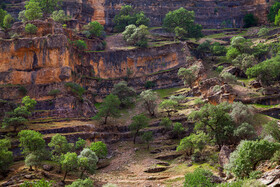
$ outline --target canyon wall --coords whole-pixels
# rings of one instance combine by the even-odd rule
[[[96,20],[105,25],[110,30],[113,25],[112,21],[114,17],[119,11],[122,5],[128,4],[131,5],[140,11],[144,11],[147,16],[151,19],[151,26],[161,26],[166,13],[173,10],[183,7],[189,10],[195,11],[196,17],[196,22],[200,24],[205,28],[239,27],[243,27],[243,17],[248,13],[252,13],[258,17],[259,23],[263,24],[266,23],[268,10],[273,0],[175,0],[139,0],[135,1],[127,0],[64,0],[62,8],[70,15],[76,19],[78,19],[80,23],[87,23],[91,21]],[[7,10],[17,17],[18,12],[24,8],[24,0],[4,0],[8,5]],[[14,3],[11,5],[8,3]]]

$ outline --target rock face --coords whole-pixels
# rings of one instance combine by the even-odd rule
[[[144,11],[147,16],[151,19],[151,26],[161,26],[161,25],[166,13],[173,10],[183,7],[189,10],[195,11],[196,17],[196,22],[200,24],[205,28],[242,27],[243,25],[243,17],[249,13],[253,13],[258,19],[260,23],[265,23],[269,5],[270,5],[272,1],[262,0],[223,0],[219,1],[213,0],[180,0],[176,1],[170,0],[140,0],[136,1],[120,0],[73,0],[69,1],[64,1],[62,7],[68,14],[84,23],[96,20],[110,28],[112,28],[114,16],[118,13],[122,5],[129,4],[136,8],[137,10]],[[8,5],[8,11],[12,13],[17,18],[18,12],[24,8],[24,0],[6,0],[7,3],[13,3],[13,7]]]
[[[220,153],[219,154],[219,163],[221,166],[222,167],[223,167],[227,164],[229,163],[229,159],[231,152],[231,151],[227,146],[223,146],[221,149]]]
[[[63,29],[61,24],[56,23],[50,19],[45,21],[35,21],[31,23],[38,27],[38,36],[34,37],[25,33],[23,23],[16,23],[10,31],[18,33],[20,37],[19,39],[9,39],[8,37],[0,40],[0,98],[6,100],[18,102],[24,95],[19,91],[24,88],[28,95],[37,100],[36,115],[41,118],[52,117],[58,118],[79,117],[92,117],[96,112],[93,101],[105,96],[109,93],[115,84],[122,80],[126,80],[130,86],[134,87],[139,92],[143,90],[147,81],[153,82],[153,88],[168,88],[183,85],[177,76],[177,72],[180,67],[188,65],[185,58],[191,54],[186,43],[176,43],[143,49],[139,49],[96,52],[97,47],[103,42],[98,40],[91,40],[83,38],[89,47],[89,51],[85,52],[78,51],[72,41],[80,39],[78,35],[76,35],[69,29]],[[82,99],[73,93],[65,85],[66,82],[74,82],[85,88],[86,91]],[[55,95],[49,95],[54,90],[59,90],[59,94]],[[0,104],[0,106],[7,107],[7,104]],[[98,94],[99,98],[95,98]]]
[[[280,167],[278,167],[280,166],[276,167],[276,169],[269,171],[264,173],[262,177],[259,179],[258,180],[264,184],[270,187],[275,187],[280,186]]]

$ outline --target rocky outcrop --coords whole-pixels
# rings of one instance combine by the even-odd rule
[[[80,23],[87,23],[91,21],[96,20],[110,28],[113,26],[113,18],[119,11],[122,5],[129,4],[136,8],[137,10],[142,11],[151,19],[151,26],[161,26],[166,13],[184,6],[186,9],[195,11],[196,17],[196,22],[200,24],[205,28],[242,27],[243,25],[243,19],[246,14],[253,13],[258,19],[260,23],[265,23],[267,19],[266,17],[268,10],[268,8],[272,1],[262,0],[233,0],[235,1],[225,0],[220,1],[212,0],[191,0],[187,1],[183,0],[174,1],[170,0],[140,0],[136,1],[120,0],[85,0],[81,1],[77,0],[73,0],[69,1],[64,1],[62,8],[70,15],[76,19],[78,19]],[[12,13],[14,17],[18,17],[18,12],[24,8],[24,0],[6,0],[5,2],[14,4],[7,6],[7,10]]]
[[[277,166],[276,168],[270,171],[265,172],[260,179],[258,179],[260,182],[268,186],[269,187],[275,187],[280,186],[280,166]]]
[[[233,152],[228,148],[230,147],[228,147],[224,145],[224,147],[223,145],[219,153],[219,160],[218,160],[221,167],[223,167],[230,162],[229,161],[229,160],[231,152]]]

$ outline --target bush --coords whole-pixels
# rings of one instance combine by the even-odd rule
[[[156,83],[151,81],[146,81],[145,84],[145,88],[148,89],[154,88],[156,85]]]
[[[213,176],[213,174],[212,172],[201,168],[197,168],[193,173],[189,173],[185,175],[185,178],[184,187],[213,187],[216,185],[211,182],[211,176]]]
[[[220,91],[221,91],[221,86],[219,85],[215,85],[212,89],[213,92],[216,93]]]
[[[73,41],[74,46],[80,51],[82,51],[86,49],[87,47],[87,45],[85,41],[81,40],[75,40],[77,41]]]
[[[9,166],[12,164],[13,160],[13,153],[10,151],[9,150],[11,147],[11,142],[7,139],[1,139],[0,142],[0,161],[1,159],[0,166],[0,173],[4,175],[5,175],[5,171],[6,173],[9,169]]]
[[[63,23],[69,20],[70,19],[66,14],[65,16],[65,12],[62,10],[58,10],[60,11],[56,11],[52,12],[51,17],[54,21],[61,23]]]
[[[104,32],[104,29],[103,24],[102,26],[99,22],[95,21],[92,21],[94,22],[90,22],[87,26],[86,24],[83,28],[84,29],[83,34],[88,38],[101,37]]]
[[[228,83],[232,83],[232,84],[237,82],[237,77],[228,72],[223,71],[225,72],[220,73],[220,77],[226,82]]]
[[[25,32],[29,34],[36,34],[38,29],[34,24],[29,23],[27,24],[26,24],[25,28]]]
[[[234,173],[235,176],[241,178],[248,177],[251,171],[255,170],[257,165],[259,161],[270,159],[276,151],[276,150],[280,148],[280,145],[276,143],[272,143],[265,140],[250,141],[244,140],[239,144],[237,148],[230,156],[230,161],[228,165],[226,166],[228,170],[229,170]],[[262,153],[267,153],[265,154]]]
[[[220,56],[225,55],[227,51],[226,47],[222,45],[218,42],[216,42],[212,44],[210,48],[212,53],[215,55]]]
[[[258,23],[258,21],[256,17],[252,14],[246,14],[244,17],[244,28],[248,28],[254,26],[256,26]]]
[[[147,35],[149,34],[148,27],[144,25],[139,25],[141,26],[137,27],[134,25],[130,25],[126,27],[124,32],[122,33],[123,35],[124,40],[129,44],[131,45],[135,45],[141,47],[147,47]]]
[[[273,157],[271,159],[272,162],[275,162],[278,166],[280,163],[280,150],[277,150],[273,155]]]
[[[95,142],[91,143],[90,148],[94,153],[95,151],[96,156],[101,159],[102,158],[106,158],[106,157],[108,153],[107,145],[101,141],[97,141],[99,142]]]
[[[54,89],[52,90],[47,94],[50,96],[56,96],[60,94],[62,92],[58,89]]]
[[[181,123],[177,122],[176,122],[173,127],[172,132],[175,137],[179,137],[184,133],[185,129]]]
[[[167,117],[165,118],[163,118],[160,123],[160,126],[163,126],[165,129],[165,131],[171,130],[172,128],[172,121]]]
[[[6,14],[8,15],[5,15],[3,22],[3,28],[7,29],[10,28],[11,28],[12,24],[12,23],[14,20],[14,19],[10,14]]]
[[[93,181],[89,178],[85,179],[79,179],[75,181],[70,185],[66,185],[66,187],[93,187],[94,185]]]
[[[33,182],[25,181],[22,185],[21,183],[20,187],[32,187],[30,186],[35,187],[52,187],[54,185],[54,181],[47,181],[44,179],[42,179],[38,181],[31,181]]]
[[[70,88],[71,92],[76,95],[77,95],[80,100],[82,100],[82,97],[85,92],[85,89],[78,84],[77,83],[69,82],[70,83],[65,83],[65,86]]]
[[[262,174],[262,172],[260,171],[252,171],[251,173],[250,171],[249,178],[252,179],[257,179],[261,178]]]
[[[241,54],[238,49],[237,49],[233,47],[229,47],[227,51],[226,56],[228,60],[232,60],[236,58],[237,56]]]
[[[259,37],[267,35],[269,33],[269,29],[267,28],[261,28],[258,33],[258,35]]]
[[[18,89],[18,90],[22,95],[26,95],[28,91],[24,86],[20,86]]]
[[[4,10],[0,8],[0,27],[3,28],[4,28],[3,24],[4,18],[7,14],[7,11]]]
[[[234,65],[235,66],[239,68],[244,71],[245,71],[249,68],[257,64],[257,60],[255,59],[254,55],[250,55],[245,53],[243,54],[242,54],[236,57],[232,62]]]
[[[280,57],[279,55],[277,56],[272,58],[268,60],[262,62],[252,67],[247,69],[246,73],[249,78],[251,78],[255,77],[263,83],[268,85],[273,81],[279,80],[280,70]]]
[[[182,95],[177,95],[179,96],[172,95],[170,98],[170,99],[175,101],[179,103],[185,102],[183,101],[186,100],[186,97]]]

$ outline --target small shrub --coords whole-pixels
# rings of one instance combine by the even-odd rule
[[[220,91],[221,91],[221,86],[219,85],[215,85],[212,89],[213,92],[216,93]]]
[[[155,82],[150,81],[146,81],[145,86],[146,89],[150,89],[155,87],[156,86]]]
[[[249,178],[252,179],[257,179],[261,178],[262,174],[262,172],[260,171],[252,171],[251,173],[250,171]]]
[[[65,16],[65,12],[62,10],[58,10],[60,11],[55,11],[51,14],[51,18],[55,21],[58,22],[63,23],[69,20],[70,19],[66,14]]]
[[[258,35],[259,37],[267,35],[269,33],[269,29],[267,28],[261,28],[258,33]]]
[[[102,25],[98,22],[96,21],[92,21],[94,22],[90,22],[87,26],[86,24],[83,28],[84,29],[83,33],[87,38],[100,37],[101,37],[104,31],[104,29],[103,25]]]
[[[223,71],[224,67],[222,66],[218,66],[216,69],[217,72],[220,73]]]
[[[179,103],[182,103],[186,98],[186,97],[182,95],[177,95],[179,96],[172,95],[170,98],[170,99],[175,101]]]
[[[181,123],[177,122],[176,122],[173,127],[173,128],[172,132],[175,137],[179,137],[184,133],[185,129]]]
[[[228,83],[232,83],[232,84],[237,82],[237,80],[236,76],[235,76],[230,73],[226,72],[222,72],[220,75],[220,76],[224,81]]]
[[[135,45],[141,47],[147,47],[147,35],[149,34],[148,27],[144,25],[141,25],[138,27],[134,25],[130,25],[126,27],[124,32],[122,33],[123,35],[124,40],[129,44],[131,45]]]
[[[56,96],[60,94],[62,92],[58,89],[54,89],[52,90],[47,94],[50,96]]]
[[[85,41],[81,40],[77,40],[73,42],[74,46],[80,51],[82,51],[86,49],[87,47],[87,45]]]
[[[29,23],[27,24],[26,24],[25,28],[25,32],[29,34],[36,34],[36,33],[38,29],[34,24]]]
[[[72,93],[76,94],[79,98],[81,101],[82,99],[82,97],[85,92],[85,89],[78,84],[71,82],[67,83],[65,83],[65,86],[70,88]]]
[[[172,129],[172,121],[167,117],[165,118],[163,118],[160,123],[160,125],[164,127],[166,132],[167,131],[168,131]]]
[[[185,175],[185,178],[184,187],[213,187],[216,185],[211,182],[211,176],[213,176],[213,174],[212,172],[201,168],[197,168],[193,173],[189,173]]]
[[[20,86],[18,89],[18,90],[20,93],[21,94],[25,96],[26,95],[28,91],[27,90],[24,86]]]
[[[99,158],[106,158],[106,157],[108,153],[107,145],[101,141],[97,141],[99,142],[95,142],[91,143],[90,148],[94,153],[95,151],[96,156]]]

